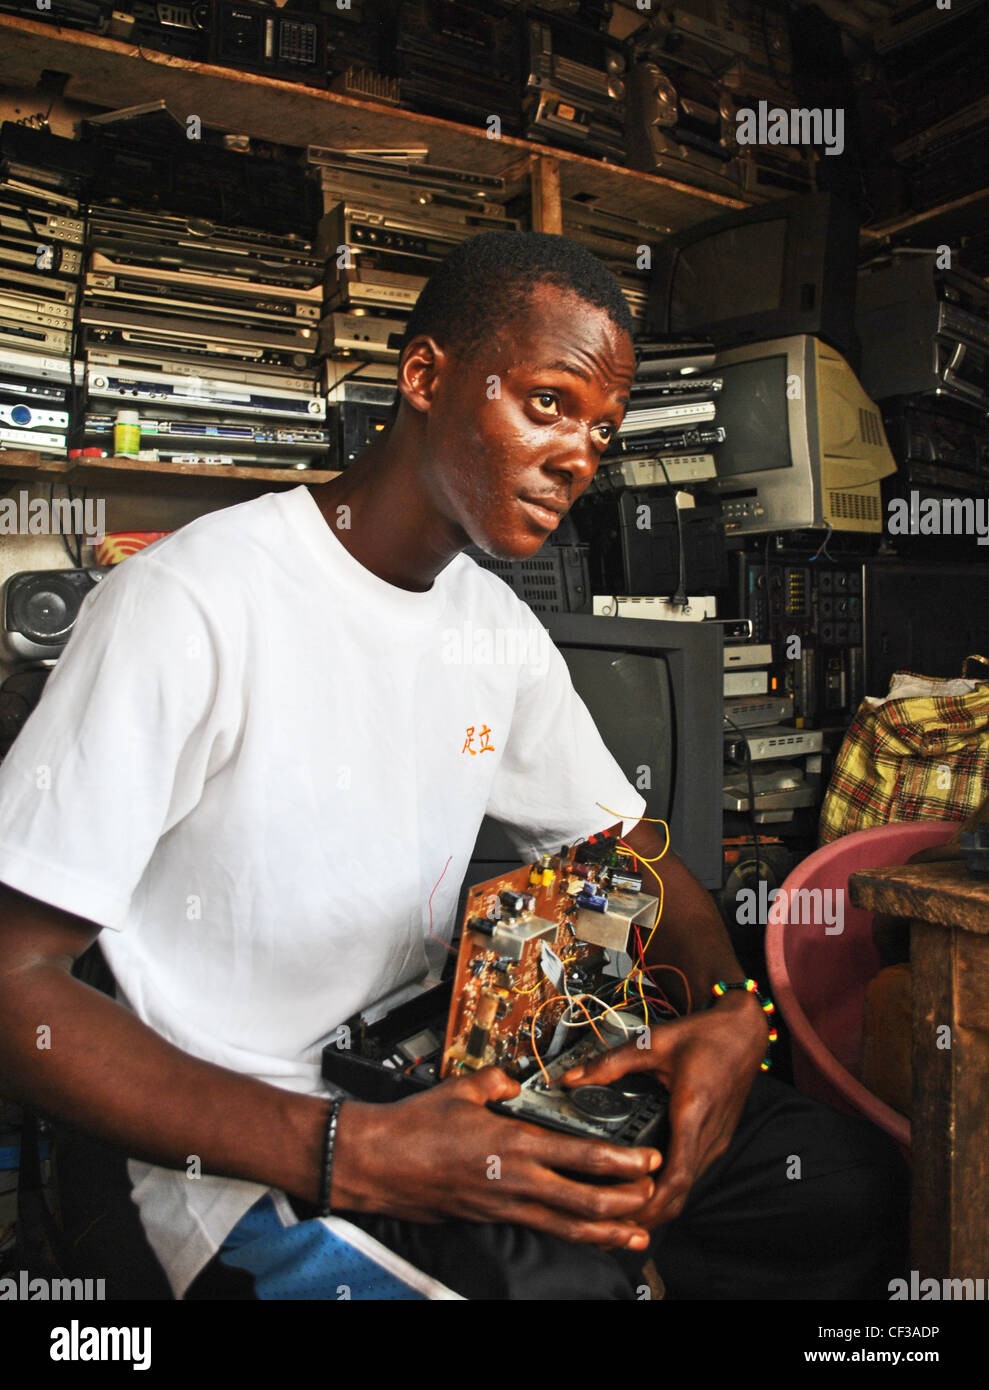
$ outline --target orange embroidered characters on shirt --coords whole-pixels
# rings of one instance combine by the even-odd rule
[[[472,756],[488,751],[496,751],[488,741],[491,731],[489,727],[485,725],[480,731],[475,732],[475,726],[469,726],[466,730],[466,736],[464,745],[461,753],[468,753]],[[476,748],[473,745],[476,737],[480,742],[480,746]]]

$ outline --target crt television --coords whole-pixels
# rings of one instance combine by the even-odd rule
[[[800,195],[717,217],[670,236],[654,249],[647,323],[650,332],[660,337],[689,335],[706,338],[723,347],[780,336],[807,334],[818,336],[855,361],[856,355],[854,319],[857,278],[859,215],[830,193]]]
[[[568,665],[575,688],[584,701],[604,741],[628,778],[647,800],[645,815],[665,819],[670,825],[671,847],[706,887],[720,889],[722,881],[723,682],[723,634],[717,623],[635,619],[559,613],[537,613]],[[518,867],[518,857],[502,827],[490,817],[483,821],[464,884],[481,882],[504,869]],[[601,829],[615,820],[602,812]]]
[[[843,356],[813,336],[799,335],[718,352],[714,371],[723,382],[716,422],[725,429],[725,441],[715,449],[716,479],[703,485],[720,496],[726,534],[755,534],[783,530],[824,529],[865,533],[884,530],[880,479],[896,471],[896,464],[887,442],[880,412],[865,392]]]

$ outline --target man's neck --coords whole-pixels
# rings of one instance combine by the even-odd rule
[[[386,582],[413,592],[429,591],[437,574],[470,542],[468,537],[434,508],[412,459],[385,440],[370,446],[355,463],[330,482],[311,489],[311,495],[339,541],[360,564]]]

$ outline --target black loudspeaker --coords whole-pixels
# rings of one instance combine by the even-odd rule
[[[8,579],[3,589],[3,638],[8,651],[19,660],[34,661],[58,657],[67,642],[83,600],[109,571],[110,567],[82,569],[18,572]]]
[[[716,896],[722,916],[737,952],[742,956],[761,952],[770,902],[768,896],[772,889],[780,887],[796,861],[794,854],[780,841],[759,836],[758,854],[750,836],[724,840],[725,879],[724,886]]]

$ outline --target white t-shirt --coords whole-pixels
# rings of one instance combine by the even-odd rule
[[[321,1093],[320,1049],[344,1019],[426,974],[430,892],[434,935],[450,939],[461,882],[485,811],[505,824],[523,862],[594,832],[623,816],[626,833],[643,816],[646,804],[607,751],[542,624],[501,579],[459,554],[422,594],[393,587],[362,566],[339,541],[304,485],[203,516],[127,560],[90,593],[42,697],[0,768],[0,881],[106,928],[99,938],[123,1000],[141,1019],[185,1052],[291,1090]],[[265,1187],[210,1175],[199,1177],[132,1160],[130,1172],[147,1235],[179,1297]]]

